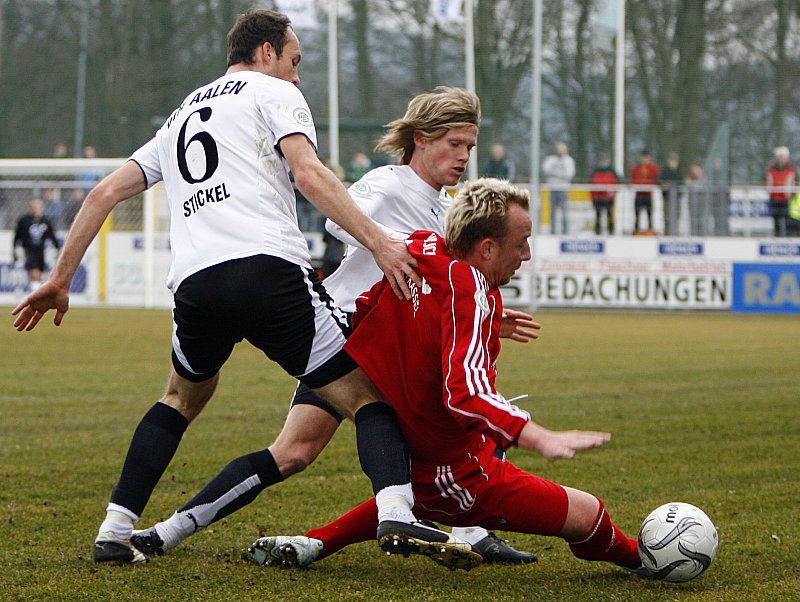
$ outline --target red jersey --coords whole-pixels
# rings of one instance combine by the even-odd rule
[[[619,182],[616,172],[609,166],[598,167],[593,170],[591,177],[591,184],[599,186],[607,185],[610,186],[616,186]],[[615,189],[607,190],[597,189],[590,192],[593,201],[610,201],[614,200],[615,194]]]
[[[796,176],[795,171],[790,163],[779,165],[775,163],[767,170],[766,187],[790,187],[795,185]],[[770,191],[770,200],[774,202],[787,202],[792,193],[781,191]]]
[[[654,185],[657,183],[659,176],[659,170],[657,166],[654,162],[650,162],[646,163],[638,163],[634,165],[631,171],[631,184],[643,184]]]
[[[366,372],[397,412],[412,458],[430,459],[438,464],[462,461],[467,454],[483,445],[484,435],[503,449],[514,443],[526,422],[530,420],[529,414],[505,400],[495,389],[496,359],[500,349],[499,328],[502,315],[502,302],[499,290],[490,288],[480,270],[452,258],[445,252],[443,239],[433,232],[417,231],[409,238],[408,248],[418,265],[417,272],[424,280],[421,288],[411,284],[412,300],[398,299],[384,279],[356,300],[355,328],[344,347]]]

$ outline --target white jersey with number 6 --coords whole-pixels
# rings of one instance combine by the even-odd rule
[[[130,157],[141,166],[149,188],[162,179],[165,183],[171,216],[170,233],[172,263],[166,285],[174,292],[186,277],[200,270],[225,261],[261,254],[276,256],[296,264],[311,267],[307,241],[298,227],[294,192],[289,177],[288,165],[278,149],[279,141],[292,134],[304,134],[316,148],[316,135],[310,110],[301,92],[291,83],[253,71],[242,71],[226,75],[192,92],[170,116],[154,137]]]

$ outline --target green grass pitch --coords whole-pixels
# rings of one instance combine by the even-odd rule
[[[800,317],[690,313],[540,312],[536,317],[543,325],[540,341],[522,345],[506,341],[500,357],[498,387],[508,397],[531,394],[519,403],[546,427],[609,430],[614,436],[610,444],[568,460],[549,462],[529,452],[511,450],[508,458],[526,470],[601,496],[614,521],[631,536],[651,509],[669,501],[686,501],[703,508],[717,525],[721,541],[717,560],[703,577],[684,585],[644,581],[610,565],[579,561],[559,539],[502,532],[515,546],[537,552],[539,564],[517,567],[479,567],[468,573],[447,571],[422,558],[387,558],[371,542],[352,546],[306,570],[266,569],[242,561],[240,552],[260,534],[294,534],[333,519],[370,495],[369,483],[359,470],[352,425],[345,423],[318,461],[305,472],[264,492],[257,501],[147,565],[117,566],[93,565],[91,544],[137,421],[161,394],[168,374],[170,316],[166,310],[72,309],[59,329],[52,326],[52,313],[31,333],[17,333],[11,326],[10,307],[5,309],[6,325],[0,329],[0,600],[17,600],[593,600],[800,600]],[[167,517],[233,457],[268,446],[281,427],[295,383],[250,346],[242,343],[224,369],[216,396],[190,429],[146,509],[141,526]]]

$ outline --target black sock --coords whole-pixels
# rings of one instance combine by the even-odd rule
[[[409,451],[400,429],[400,424],[394,411],[388,404],[381,402],[374,402],[361,407],[353,417],[356,426],[357,446],[362,469],[372,482],[373,490],[376,494],[385,487],[410,483],[410,466]]]
[[[194,512],[204,527],[219,520],[253,501],[264,488],[284,480],[269,449],[265,449],[238,458],[232,461],[195,496],[178,511],[185,512],[204,506],[202,513]]]
[[[172,458],[188,425],[188,420],[177,410],[163,403],[157,402],[144,416],[134,432],[119,480],[111,496],[111,502],[124,507],[140,517],[152,492]]]

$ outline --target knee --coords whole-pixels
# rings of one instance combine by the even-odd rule
[[[179,412],[190,422],[197,417],[205,406],[209,398],[183,397],[176,391],[167,391],[159,401],[173,408]]]
[[[317,446],[312,443],[299,442],[295,441],[288,445],[277,442],[269,448],[275,461],[279,471],[284,479],[292,475],[303,471],[314,461],[321,451]]]
[[[595,527],[602,504],[601,500],[590,494],[582,491],[566,488],[569,502],[566,522],[562,531],[559,535],[568,540],[580,539],[588,535]]]
[[[219,374],[205,381],[197,383],[187,380],[179,376],[173,368],[166,390],[160,401],[180,412],[190,422],[201,412],[213,395],[219,379]]]

